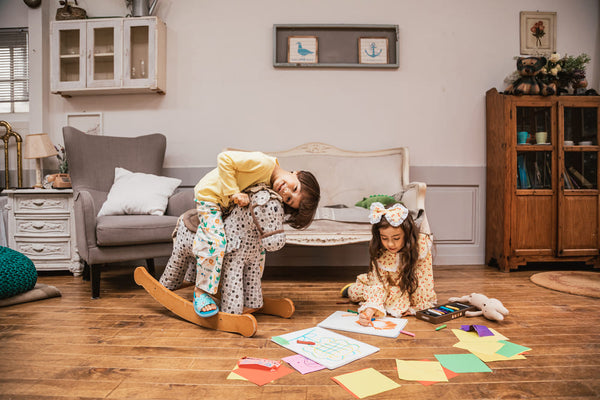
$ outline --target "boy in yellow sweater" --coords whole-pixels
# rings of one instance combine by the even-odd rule
[[[307,171],[297,171],[289,172],[281,168],[276,158],[260,152],[228,151],[218,154],[217,167],[204,176],[194,188],[195,198],[200,223],[193,244],[193,252],[197,260],[197,270],[194,294],[194,308],[197,314],[203,317],[211,317],[219,311],[214,301],[208,294],[216,294],[219,285],[222,262],[227,244],[223,222],[223,211],[232,205],[247,206],[249,202],[249,196],[243,190],[255,184],[263,183],[269,186],[282,197],[286,214],[290,214],[287,221],[293,228],[300,229],[309,225],[314,217],[320,196],[320,187],[314,175]]]

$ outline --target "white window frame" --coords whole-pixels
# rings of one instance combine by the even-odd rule
[[[29,39],[28,28],[25,27],[21,28],[0,28],[0,104],[10,103],[10,110],[4,111],[9,113],[24,112],[15,110],[16,103],[26,103],[28,111],[29,107],[29,64],[28,53]],[[19,52],[14,50],[20,50],[25,55],[24,59],[18,59]],[[17,83],[21,84],[16,86]]]

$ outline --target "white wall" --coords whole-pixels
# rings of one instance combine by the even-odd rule
[[[392,0],[368,1],[359,0],[247,1],[160,0],[157,13],[167,24],[168,73],[166,97],[148,95],[64,98],[52,95],[49,109],[51,134],[58,142],[66,111],[103,111],[105,134],[134,135],[150,132],[163,132],[169,137],[166,167],[213,166],[216,153],[225,146],[271,150],[279,150],[308,141],[324,141],[350,149],[375,149],[400,145],[410,147],[412,166],[485,166],[485,127],[484,92],[491,87],[503,88],[505,77],[515,69],[513,57],[519,53],[519,10],[545,10],[558,12],[558,52],[571,54],[588,53],[594,61],[589,70],[596,71],[599,57],[598,31],[599,9],[597,0],[490,1],[466,0],[416,2]],[[272,66],[272,26],[276,23],[380,23],[398,24],[400,28],[400,66],[399,70],[277,69]],[[80,0],[80,5],[89,10],[90,16],[125,15],[124,0],[98,1]],[[598,77],[592,76],[591,85],[598,89]]]
[[[599,89],[600,71],[600,5],[598,0],[431,0],[424,2],[393,0],[253,0],[158,0],[157,15],[167,23],[167,95],[127,95],[64,97],[37,93],[32,101],[44,110],[30,115],[30,124],[49,133],[54,142],[61,143],[66,112],[102,111],[105,134],[123,137],[161,131],[169,137],[165,168],[187,170],[214,166],[217,152],[225,146],[251,149],[280,150],[309,141],[323,141],[345,149],[368,150],[400,146],[410,147],[412,177],[429,183],[430,223],[441,239],[438,251],[448,262],[483,262],[485,170],[485,91],[493,87],[504,89],[504,78],[515,70],[514,56],[519,54],[519,11],[557,11],[557,51],[562,54],[588,53],[592,59],[587,72],[591,88]],[[400,68],[395,70],[321,69],[275,69],[272,64],[272,26],[287,23],[399,24]],[[78,0],[90,17],[126,15],[125,0]],[[18,0],[0,0],[0,27],[9,25],[28,9]],[[455,229],[456,221],[448,218],[452,199],[461,204],[468,198],[474,206],[460,212],[467,228]],[[47,25],[53,19],[59,2],[43,2],[46,12],[30,10]],[[49,72],[46,67],[42,75],[32,76],[32,86],[47,87]],[[27,159],[24,168],[35,168]],[[40,27],[30,26],[34,36]],[[32,46],[42,49],[43,42]],[[459,193],[447,190],[456,187]]]

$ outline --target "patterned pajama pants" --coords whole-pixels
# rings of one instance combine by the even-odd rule
[[[222,264],[227,244],[224,227],[222,213],[220,207],[215,203],[200,201],[197,205],[197,209],[200,222],[193,243],[192,252],[195,256],[197,261],[196,287],[210,294],[216,294],[218,290],[220,279]]]

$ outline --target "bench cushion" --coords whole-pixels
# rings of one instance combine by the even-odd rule
[[[328,220],[314,220],[307,229],[297,230],[285,225],[286,243],[289,244],[315,246],[329,246],[355,243],[368,242],[371,238],[371,225],[368,223],[359,223],[343,222]]]

